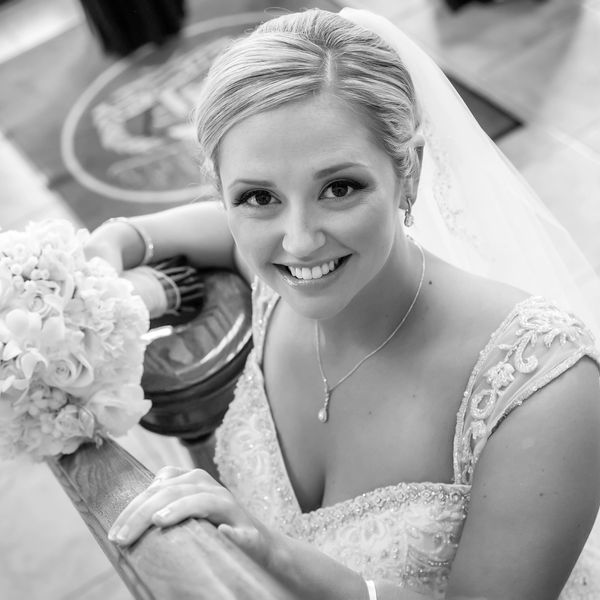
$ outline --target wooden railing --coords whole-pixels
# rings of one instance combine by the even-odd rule
[[[151,528],[132,547],[122,548],[108,541],[107,533],[117,516],[130,501],[147,487],[153,478],[153,474],[115,442],[108,439],[101,447],[86,444],[73,454],[48,461],[50,468],[69,496],[95,538],[135,598],[142,600],[291,600],[290,596],[277,582],[240,550],[221,535],[211,523],[190,519],[179,525],[165,529]]]

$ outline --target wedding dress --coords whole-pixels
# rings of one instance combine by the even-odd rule
[[[507,415],[539,389],[557,377],[584,356],[590,356],[600,365],[600,358],[591,334],[579,320],[540,297],[532,296],[516,305],[490,337],[473,369],[457,415],[453,454],[454,476],[452,483],[407,482],[376,489],[356,497],[306,513],[302,512],[288,476],[266,394],[261,366],[265,336],[271,314],[279,298],[270,288],[256,279],[253,288],[253,326],[254,346],[238,384],[235,397],[217,434],[215,459],[222,481],[248,511],[263,522],[293,537],[310,542],[320,550],[367,578],[383,578],[415,590],[430,598],[443,598],[451,566],[468,511],[473,470],[489,437]],[[561,596],[561,600],[600,599],[600,553],[591,548],[584,551]]]

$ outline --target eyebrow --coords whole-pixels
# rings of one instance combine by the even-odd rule
[[[319,171],[315,173],[315,178],[322,178],[348,168],[354,167],[358,167],[367,168],[363,163],[355,162],[343,162],[326,168]]]
[[[344,162],[323,169],[316,172],[314,178],[317,179],[323,178],[348,168],[355,167],[367,168],[365,164],[357,162]],[[274,183],[268,180],[246,179],[235,179],[228,187],[231,188],[239,184],[263,187],[270,187]]]

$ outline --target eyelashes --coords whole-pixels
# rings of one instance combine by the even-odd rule
[[[356,191],[362,190],[365,186],[353,180],[347,179],[340,179],[342,180],[337,180],[329,184],[323,191],[321,195],[322,198],[344,198]],[[332,195],[325,195],[324,192],[331,189]],[[348,192],[350,188],[352,191]]]
[[[324,187],[319,196],[319,199],[332,200],[342,200],[366,188],[366,185],[355,180],[346,178],[332,181]],[[245,205],[258,208],[271,205],[279,202],[276,197],[269,191],[265,189],[252,189],[244,192],[232,200],[232,205],[235,206]]]
[[[247,204],[251,206],[266,206],[270,204],[270,200],[274,197],[269,191],[262,189],[258,189],[256,190],[248,190],[233,200],[233,205],[236,206]]]

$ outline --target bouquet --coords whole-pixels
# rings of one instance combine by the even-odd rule
[[[120,277],[108,263],[98,257],[87,261],[82,248],[89,233],[85,230],[76,231],[68,221],[53,220],[30,224],[24,232],[8,231],[0,233],[0,458],[29,457],[36,460],[55,455],[72,453],[86,440],[99,444],[106,435],[123,435],[151,408],[140,385],[145,347],[144,335],[148,329],[148,312],[142,300],[134,294],[132,285]]]

